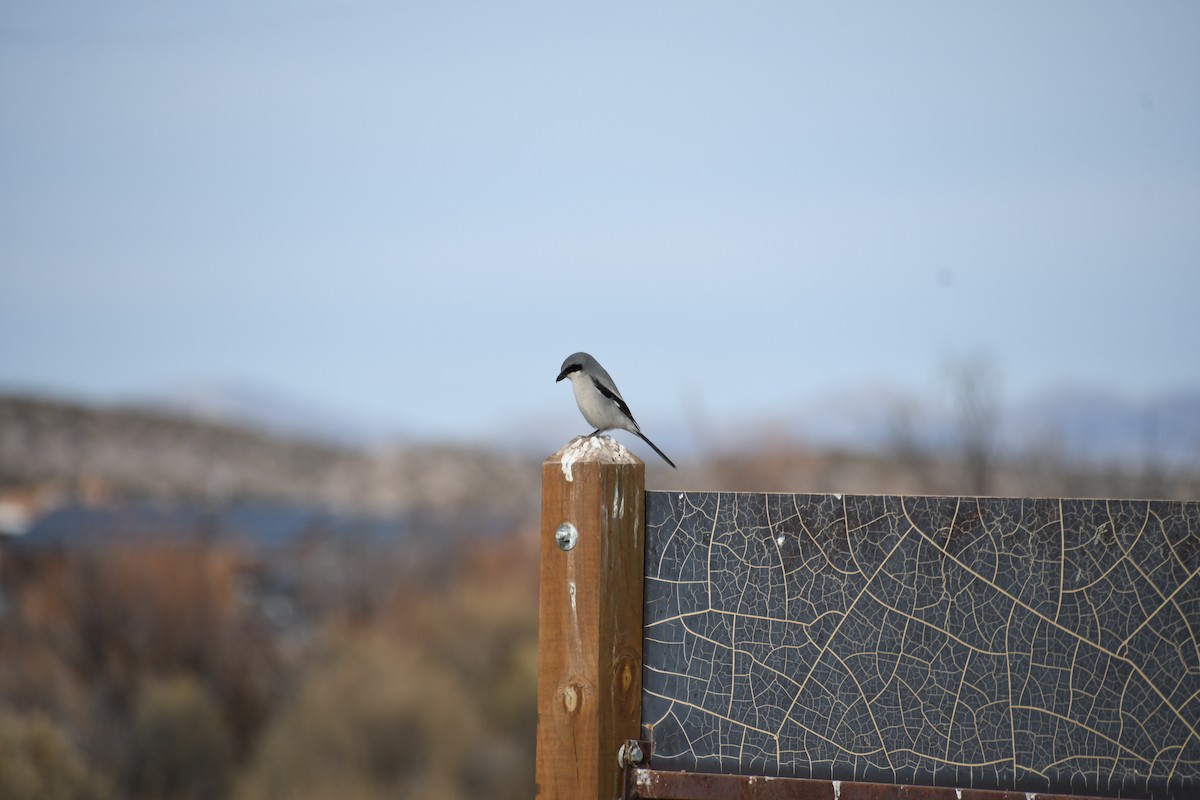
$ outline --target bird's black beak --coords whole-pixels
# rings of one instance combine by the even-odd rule
[[[576,366],[572,365],[562,369],[555,382],[559,382],[565,378],[570,374],[579,368]]]

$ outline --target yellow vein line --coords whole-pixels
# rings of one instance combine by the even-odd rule
[[[835,653],[831,653],[832,658],[836,659],[854,683],[857,689],[880,742],[881,750],[888,762],[889,768],[895,773],[895,768],[885,738],[876,718],[870,702],[867,698],[866,694],[854,671]]]
[[[1107,736],[1100,731],[1079,721],[1046,709],[1034,706],[1020,705],[1013,705],[1014,709],[1034,712],[1055,718],[1078,727],[1109,743],[1133,759],[1147,764],[1151,763],[1146,757],[1139,753],[1130,749],[1116,740]]]
[[[869,596],[887,610],[937,632],[956,642],[971,652],[991,657],[1004,657],[1007,653],[986,650],[957,636],[949,630],[938,626],[916,615],[904,611],[889,603],[868,589],[863,589]]]
[[[1110,650],[1099,643],[1088,640],[1078,632],[1057,622],[1030,606],[1002,587],[988,579],[942,547],[925,532],[917,526],[902,503],[902,507],[906,518],[921,537],[943,552],[962,569],[1010,600],[1017,607],[1021,607],[1031,614],[1074,638],[1081,640],[1103,653],[1128,665],[1160,699],[1195,739],[1200,740],[1200,734],[1194,722],[1189,722],[1170,700],[1139,666],[1130,659]],[[1171,598],[1200,573],[1199,567],[1172,593]]]
[[[949,760],[949,752],[951,745],[953,733],[953,726],[958,707],[960,703],[964,685],[965,685],[972,654],[968,651],[960,678],[960,682],[955,696],[955,700],[947,726],[946,737],[945,760]]]
[[[1114,561],[1102,574],[1086,585],[1075,587],[1065,592],[1069,594],[1084,592],[1104,580],[1122,563],[1127,560],[1140,541],[1146,529],[1147,519],[1143,524],[1133,542],[1125,549],[1121,550],[1121,556]],[[1117,534],[1117,526],[1111,515],[1109,511],[1107,525],[1112,529],[1114,538]]]
[[[1063,602],[1066,565],[1066,541],[1065,516],[1062,499],[1058,499],[1058,504],[1060,539],[1059,582],[1058,598],[1054,620],[1057,623],[1061,614]]]
[[[1174,605],[1173,601],[1176,595],[1196,578],[1200,573],[1200,566],[1183,581],[1176,588],[1170,595],[1165,598],[1155,610],[1151,612],[1141,624],[1122,641],[1118,648],[1118,651],[1124,650],[1132,639],[1164,608],[1170,605]],[[1179,611],[1177,605],[1175,610]]]
[[[713,522],[709,537],[708,550],[706,565],[706,579],[708,594],[708,604],[710,608],[713,607],[712,589],[712,555],[716,539],[716,534],[717,524],[719,517],[722,495],[718,492],[713,517]]]
[[[767,730],[758,728],[742,720],[735,719],[716,712],[709,708],[682,699],[661,694],[649,689],[644,689],[645,693],[654,697],[701,712],[730,724],[757,732],[767,736],[777,737],[777,734]],[[809,732],[819,736],[814,730]]]
[[[854,598],[843,614],[837,625],[827,638],[821,649],[814,660],[811,668],[805,676],[793,698],[788,710],[785,714],[777,735],[790,717],[794,709],[821,660],[829,650],[831,644],[836,638],[842,626],[850,616],[859,601],[866,593],[871,584],[883,570],[887,563],[907,538],[908,531],[899,536],[897,542],[882,560],[875,572],[867,581],[862,590]]]

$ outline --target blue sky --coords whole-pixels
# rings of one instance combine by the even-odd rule
[[[1103,385],[1135,400],[1200,384],[1200,3],[800,3],[506,4],[211,0],[207,4],[6,0],[0,21],[0,386],[108,399],[147,395],[205,381],[261,386],[338,413],[429,435],[466,436],[548,420],[574,434],[569,390],[552,382],[564,356],[586,348],[609,367],[647,430],[699,411],[719,424],[774,414],[847,387],[870,385],[933,393],[947,358],[985,351],[999,366],[1008,399],[1067,384]]]

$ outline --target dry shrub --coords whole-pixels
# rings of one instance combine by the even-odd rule
[[[78,559],[67,583],[70,628],[64,643],[69,662],[105,696],[115,716],[126,717],[145,679],[186,673],[200,677],[228,726],[238,751],[251,742],[267,715],[278,668],[272,642],[249,611],[240,605],[234,591],[239,566],[235,553],[195,543],[158,541],[120,546]]]
[[[167,703],[158,681],[189,674],[219,718],[221,734],[234,756],[248,751],[271,710],[280,671],[274,639],[262,627],[255,612],[235,594],[241,564],[237,553],[194,541],[149,539],[117,541],[100,550],[87,547],[41,554],[8,571],[6,584],[13,608],[0,634],[7,653],[0,663],[0,689],[11,706],[44,709],[76,733],[87,760],[104,773],[128,781],[131,735],[147,705]],[[198,773],[192,783],[200,786],[206,778]],[[208,768],[197,763],[197,773]]]
[[[336,603],[312,607],[314,639],[290,639],[285,662],[283,640],[237,592],[243,567],[236,553],[195,542],[142,541],[109,543],[104,550],[76,549],[25,564],[8,586],[12,612],[0,621],[0,697],[24,709],[43,708],[75,734],[84,757],[126,798],[347,798],[351,800],[403,797],[526,798],[532,796],[536,713],[537,617],[537,535],[469,539],[438,553],[438,570],[399,570],[381,578],[354,560],[334,565],[379,598],[361,614],[339,614]],[[363,557],[394,565],[398,556],[364,553]],[[324,573],[302,573],[305,581],[322,581]]]
[[[464,785],[467,764],[480,747],[482,731],[477,712],[454,677],[413,648],[379,634],[333,635],[306,675],[293,701],[283,709],[266,732],[258,754],[242,787],[244,800],[343,798],[435,797],[449,799],[481,796]]]
[[[183,675],[149,683],[140,694],[128,733],[129,740],[122,781],[128,796],[146,800],[221,800],[228,796],[234,773],[234,762],[230,740],[216,707],[195,679]]]
[[[91,772],[63,732],[43,714],[21,715],[9,714],[0,709],[0,797],[27,800],[97,800],[107,796],[107,788],[102,778]]]
[[[465,700],[478,714],[485,735],[463,768],[462,781],[473,797],[526,798],[534,795],[534,763],[536,731],[538,604],[536,531],[529,535],[470,541],[452,560],[456,568],[451,580],[436,586],[423,586],[419,592],[400,592],[379,623],[403,631],[403,636],[429,660],[456,679]]]

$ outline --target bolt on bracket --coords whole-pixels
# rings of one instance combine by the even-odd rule
[[[618,766],[622,769],[639,765],[644,761],[644,752],[639,741],[631,739],[620,745],[617,755]]]

